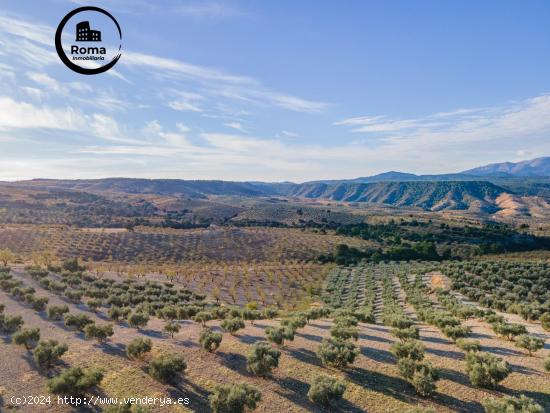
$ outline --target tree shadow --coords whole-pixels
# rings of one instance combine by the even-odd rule
[[[543,408],[550,409],[550,394],[546,393],[532,391],[526,390],[520,390],[522,391],[513,392],[516,397],[520,397],[522,394],[534,400],[543,406]],[[548,410],[543,410],[546,411]]]
[[[440,378],[449,380],[467,387],[472,388],[476,388],[471,385],[470,381],[467,375],[463,373],[456,370],[451,369],[441,367],[443,368],[438,368]]]
[[[499,355],[508,356],[523,356],[524,354],[518,351],[502,347],[488,346],[483,345],[481,350],[491,353]]]
[[[261,341],[265,341],[265,337],[256,336],[248,335],[240,335],[238,338],[238,340],[244,343],[249,344],[254,344],[257,342]]]
[[[492,339],[495,338],[487,334],[481,333],[472,332],[469,334],[469,338],[476,339]]]
[[[373,371],[368,371],[362,368],[356,367],[347,371],[346,374],[348,378],[357,384],[368,389],[381,393],[407,403],[416,403],[419,399],[409,383],[404,379],[397,377],[389,376],[379,372]]]
[[[148,329],[138,329],[139,332],[144,335],[150,337],[160,339],[164,339],[168,337],[164,335],[163,336],[162,332],[156,330]]]
[[[330,326],[324,325],[319,325],[315,323],[311,323],[310,321],[309,326],[320,329],[326,330],[330,329]]]
[[[479,401],[467,401],[459,399],[449,395],[436,392],[432,397],[433,401],[444,407],[449,408],[458,412],[473,413],[482,413],[486,411]]]
[[[126,356],[126,347],[124,344],[120,343],[104,342],[106,343],[100,343],[95,345],[94,347],[97,347],[107,354],[124,357]]]
[[[285,352],[295,358],[303,362],[313,365],[317,366],[321,366],[320,360],[318,359],[316,354],[312,351],[307,349],[301,348],[287,348]]]
[[[236,353],[226,353],[218,351],[216,354],[218,356],[220,363],[231,370],[235,371],[240,374],[247,377],[253,377],[248,371],[246,367],[247,363],[246,357],[240,354]]]
[[[296,336],[301,337],[309,341],[321,342],[322,341],[322,337],[321,336],[297,332],[296,335]]]
[[[436,355],[440,357],[448,358],[456,360],[464,360],[465,357],[463,353],[455,351],[449,350],[442,350],[430,348],[426,348],[426,352],[432,354]]]
[[[391,340],[381,337],[371,335],[363,333],[362,333],[358,335],[360,339],[374,341],[384,343],[388,343],[392,344],[395,342]]]
[[[426,336],[421,335],[420,338],[423,341],[429,342],[437,344],[442,344],[451,345],[454,343],[453,342],[447,339],[442,338],[438,337]]]
[[[176,340],[175,343],[176,345],[180,345],[188,348],[195,347],[200,347],[200,345],[194,341],[193,341],[189,339],[184,339],[186,340]]]
[[[389,333],[390,329],[389,327],[383,326],[372,326],[372,324],[369,328],[374,330],[386,333]]]
[[[394,364],[396,360],[392,353],[386,350],[380,349],[364,346],[360,346],[360,350],[362,355],[377,362],[389,364]]]
[[[531,368],[524,366],[523,366],[516,364],[509,363],[511,370],[522,374],[529,375],[536,374],[534,375],[540,374],[539,372]]]
[[[191,408],[195,412],[207,413],[212,412],[208,400],[208,391],[202,387],[188,380],[185,376],[182,376],[178,383],[168,390],[168,395],[173,399],[184,398],[182,399],[188,398],[190,403],[186,406]]]
[[[302,407],[305,410],[311,412],[318,412],[322,411],[308,399],[306,395],[309,390],[309,384],[294,378],[288,377],[282,378],[275,378],[274,382],[278,384],[281,389],[280,390],[276,389],[275,393],[287,399],[298,406]]]

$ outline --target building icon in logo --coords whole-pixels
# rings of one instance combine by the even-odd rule
[[[97,30],[91,30],[90,25],[88,21],[84,21],[76,24],[76,41],[101,41],[101,31]]]

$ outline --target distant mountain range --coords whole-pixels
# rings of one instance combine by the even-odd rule
[[[453,210],[465,210],[482,213],[498,213],[505,210],[529,215],[530,205],[545,209],[550,198],[550,156],[516,163],[508,162],[488,165],[453,174],[421,175],[392,171],[372,176],[352,179],[316,181],[299,184],[293,183],[238,182],[207,180],[150,179],[115,178],[82,180],[62,180],[38,179],[13,183],[7,185],[52,189],[60,189],[99,193],[111,192],[116,193],[170,195],[199,199],[218,195],[252,197],[268,197],[281,196],[297,198],[366,203],[399,207],[414,207],[432,211]]]
[[[531,160],[523,161],[515,163],[509,162],[491,164],[462,172],[462,174],[481,176],[495,176],[530,177],[550,176],[550,157],[542,157]]]

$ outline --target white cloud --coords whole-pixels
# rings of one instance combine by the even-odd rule
[[[39,85],[44,89],[55,93],[63,96],[67,96],[71,95],[73,91],[81,93],[91,93],[92,89],[90,85],[80,82],[66,82],[62,83],[45,73],[32,72],[28,72],[27,77]]]
[[[234,122],[236,121],[232,122],[224,123],[224,125],[230,128],[240,131],[244,133],[248,133],[240,122]]]
[[[30,87],[22,87],[22,90],[27,94],[34,99],[38,101],[41,101],[44,97],[44,92],[41,90],[36,88]]]
[[[0,129],[22,129],[39,128],[69,130],[76,130],[83,127],[86,123],[85,117],[78,111],[71,107],[61,108],[51,108],[44,106],[38,107],[26,102],[18,102],[7,96],[0,96]]]
[[[278,137],[285,138],[297,138],[300,136],[296,133],[291,131],[283,130],[278,136]]]
[[[200,106],[200,102],[204,102],[205,97],[199,94],[191,92],[181,91],[172,91],[171,93],[175,95],[177,98],[167,103],[167,106],[177,111],[203,112],[203,110]]]

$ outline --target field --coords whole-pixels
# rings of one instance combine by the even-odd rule
[[[465,352],[438,327],[419,317],[419,296],[437,311],[443,311],[442,292],[433,288],[451,284],[441,271],[447,268],[437,263],[409,264],[393,263],[345,268],[339,267],[327,268],[317,308],[323,300],[336,312],[345,308],[360,315],[357,330],[357,340],[353,342],[359,352],[353,363],[343,369],[323,365],[316,352],[321,341],[329,336],[340,315],[318,315],[296,330],[294,339],[278,347],[281,354],[278,366],[268,378],[257,377],[246,370],[246,357],[254,343],[266,340],[266,327],[279,325],[293,316],[289,310],[283,310],[273,319],[246,321],[246,326],[232,335],[219,326],[228,315],[219,314],[205,324],[223,335],[220,347],[211,353],[201,348],[198,338],[203,327],[189,315],[175,316],[175,322],[182,328],[171,337],[162,331],[167,319],[154,311],[170,304],[201,307],[211,312],[217,307],[211,296],[195,295],[189,290],[200,291],[205,287],[200,283],[184,288],[162,281],[152,274],[139,278],[121,275],[119,280],[107,276],[80,276],[69,271],[51,272],[14,265],[6,278],[16,284],[2,283],[1,302],[5,304],[4,314],[22,314],[25,326],[40,327],[41,339],[54,339],[65,342],[70,346],[60,365],[46,373],[38,371],[30,352],[10,342],[6,334],[0,355],[3,367],[1,378],[4,408],[11,407],[7,396],[16,393],[43,394],[47,378],[68,366],[97,367],[104,371],[103,379],[92,393],[106,397],[178,395],[190,398],[191,405],[174,407],[149,406],[150,411],[210,411],[207,398],[217,384],[243,381],[259,389],[263,396],[255,411],[272,412],[275,405],[283,411],[397,412],[415,404],[443,412],[483,412],[482,401],[489,397],[524,394],[544,406],[550,406],[549,376],[543,370],[543,360],[550,352],[549,342],[531,357],[508,340],[498,337],[487,320],[474,316],[459,321],[461,325],[471,327],[468,337],[479,341],[482,351],[504,359],[510,365],[510,374],[496,387],[488,389],[472,385],[466,371]],[[400,340],[392,334],[392,321],[397,313],[412,320],[419,330],[419,340],[425,348],[425,357],[439,372],[436,390],[428,397],[422,397],[401,373],[391,347]],[[66,326],[62,321],[50,320],[44,310],[36,311],[20,291],[32,287],[34,296],[48,298],[48,305],[67,305],[71,314],[85,314],[99,325],[113,322],[114,334],[105,343],[87,339],[83,333]],[[184,356],[188,367],[180,378],[170,386],[159,382],[147,374],[147,365],[156,353],[174,351]],[[313,403],[305,396],[312,380],[319,375],[334,377],[346,384],[343,399],[326,409]],[[127,321],[110,321],[109,309],[116,305],[149,311],[151,315],[147,325],[139,329],[131,327]],[[124,348],[135,337],[150,337],[154,350],[142,360],[127,359]],[[549,334],[542,329],[540,321],[524,322],[529,333],[548,340]],[[26,407],[21,411],[69,411],[66,405]],[[502,313],[507,322],[522,322],[517,314]],[[102,304],[96,309],[85,304],[99,296]],[[130,301],[124,302],[122,287],[138,292],[127,295]],[[231,300],[222,295],[221,300],[229,306]],[[110,301],[113,296],[123,301]],[[250,276],[257,275],[250,267]]]
[[[191,261],[225,262],[238,261],[309,260],[316,258],[319,254],[330,252],[339,244],[345,241],[351,245],[362,247],[367,246],[368,242],[361,240],[347,240],[343,237],[329,234],[325,235],[312,231],[303,231],[299,229],[218,227],[203,229],[183,230],[164,228],[137,227],[131,231],[124,230],[76,228],[61,226],[6,225],[0,228],[0,245],[7,247],[15,253],[30,257],[34,251],[48,251],[61,258],[79,257],[86,261],[153,264],[176,263]]]

